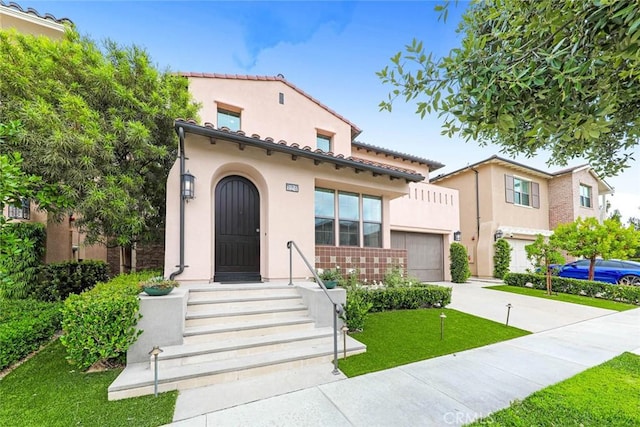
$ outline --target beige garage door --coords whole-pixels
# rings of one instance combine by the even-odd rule
[[[391,231],[391,246],[395,249],[407,249],[407,267],[409,275],[416,277],[422,281],[440,281],[444,280],[444,263],[443,240],[442,235],[434,234]]]

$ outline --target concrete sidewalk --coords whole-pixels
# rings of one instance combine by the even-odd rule
[[[450,307],[502,322],[506,319],[506,303],[513,303],[510,324],[524,329],[542,331],[531,335],[487,346],[353,378],[338,381],[190,418],[171,424],[182,427],[229,426],[396,426],[440,426],[461,425],[505,407],[515,399],[521,399],[538,390],[568,378],[590,367],[597,365],[626,351],[640,352],[640,308],[621,313],[483,289],[487,284],[468,283],[463,285],[454,284],[454,298]],[[208,393],[190,393],[190,407],[201,405],[205,408],[209,400],[220,398]],[[173,420],[185,418],[179,409],[181,400],[188,396],[181,393]]]

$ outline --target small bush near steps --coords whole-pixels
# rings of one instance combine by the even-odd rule
[[[158,274],[154,272],[142,273],[121,275],[105,283],[100,283],[93,288],[78,295],[70,295],[64,304],[62,325],[63,331],[61,341],[67,350],[67,359],[81,369],[86,369],[97,362],[105,362],[124,359],[127,350],[137,339],[141,332],[135,328],[140,317],[139,310],[139,283]]]

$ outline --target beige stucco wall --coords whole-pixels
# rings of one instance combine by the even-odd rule
[[[12,8],[6,7],[0,5],[0,29],[7,29],[14,28],[19,32],[24,34],[39,35],[43,35],[55,40],[63,38],[65,29],[64,25],[48,19],[40,18],[32,14],[20,12]]]
[[[294,240],[313,265],[315,249],[314,218],[314,190],[317,186],[355,192],[383,197],[383,215],[388,215],[388,200],[406,193],[408,186],[404,180],[390,180],[388,176],[373,177],[371,173],[355,173],[353,169],[345,168],[338,170],[331,164],[324,163],[316,166],[312,160],[300,158],[294,162],[289,155],[278,153],[267,156],[264,150],[250,147],[240,151],[236,144],[219,141],[213,146],[208,139],[188,134],[186,140],[186,168],[196,177],[195,186],[196,198],[188,203],[185,210],[185,264],[189,266],[178,278],[183,281],[209,281],[215,272],[214,211],[215,187],[222,178],[231,175],[240,175],[253,182],[260,194],[260,232],[261,274],[264,280],[276,280],[289,278],[289,254],[286,246],[287,240]],[[175,271],[179,261],[179,162],[171,170],[167,185],[167,204],[165,276]],[[309,277],[310,273],[299,259],[294,264],[294,277]],[[383,246],[388,248],[390,244],[390,229],[386,223],[383,232]],[[285,191],[286,183],[298,184],[299,193]]]
[[[241,109],[241,129],[249,136],[257,133],[263,139],[271,136],[275,141],[284,140],[289,144],[296,143],[301,147],[308,146],[315,149],[318,132],[331,135],[334,153],[349,156],[351,151],[351,126],[347,123],[302,95],[286,84],[280,81],[264,81],[189,77],[189,89],[195,99],[202,104],[200,114],[202,123],[211,122],[217,127],[217,112],[218,104],[235,107]],[[279,93],[284,93],[284,104],[279,104]]]

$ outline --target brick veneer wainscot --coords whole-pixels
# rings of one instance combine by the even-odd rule
[[[407,262],[407,253],[406,249],[361,248],[356,247],[315,246],[315,267],[325,269],[339,267],[345,272],[349,269],[360,269],[360,279],[375,280],[379,281],[383,280],[386,273],[395,266],[401,266],[406,268]]]

